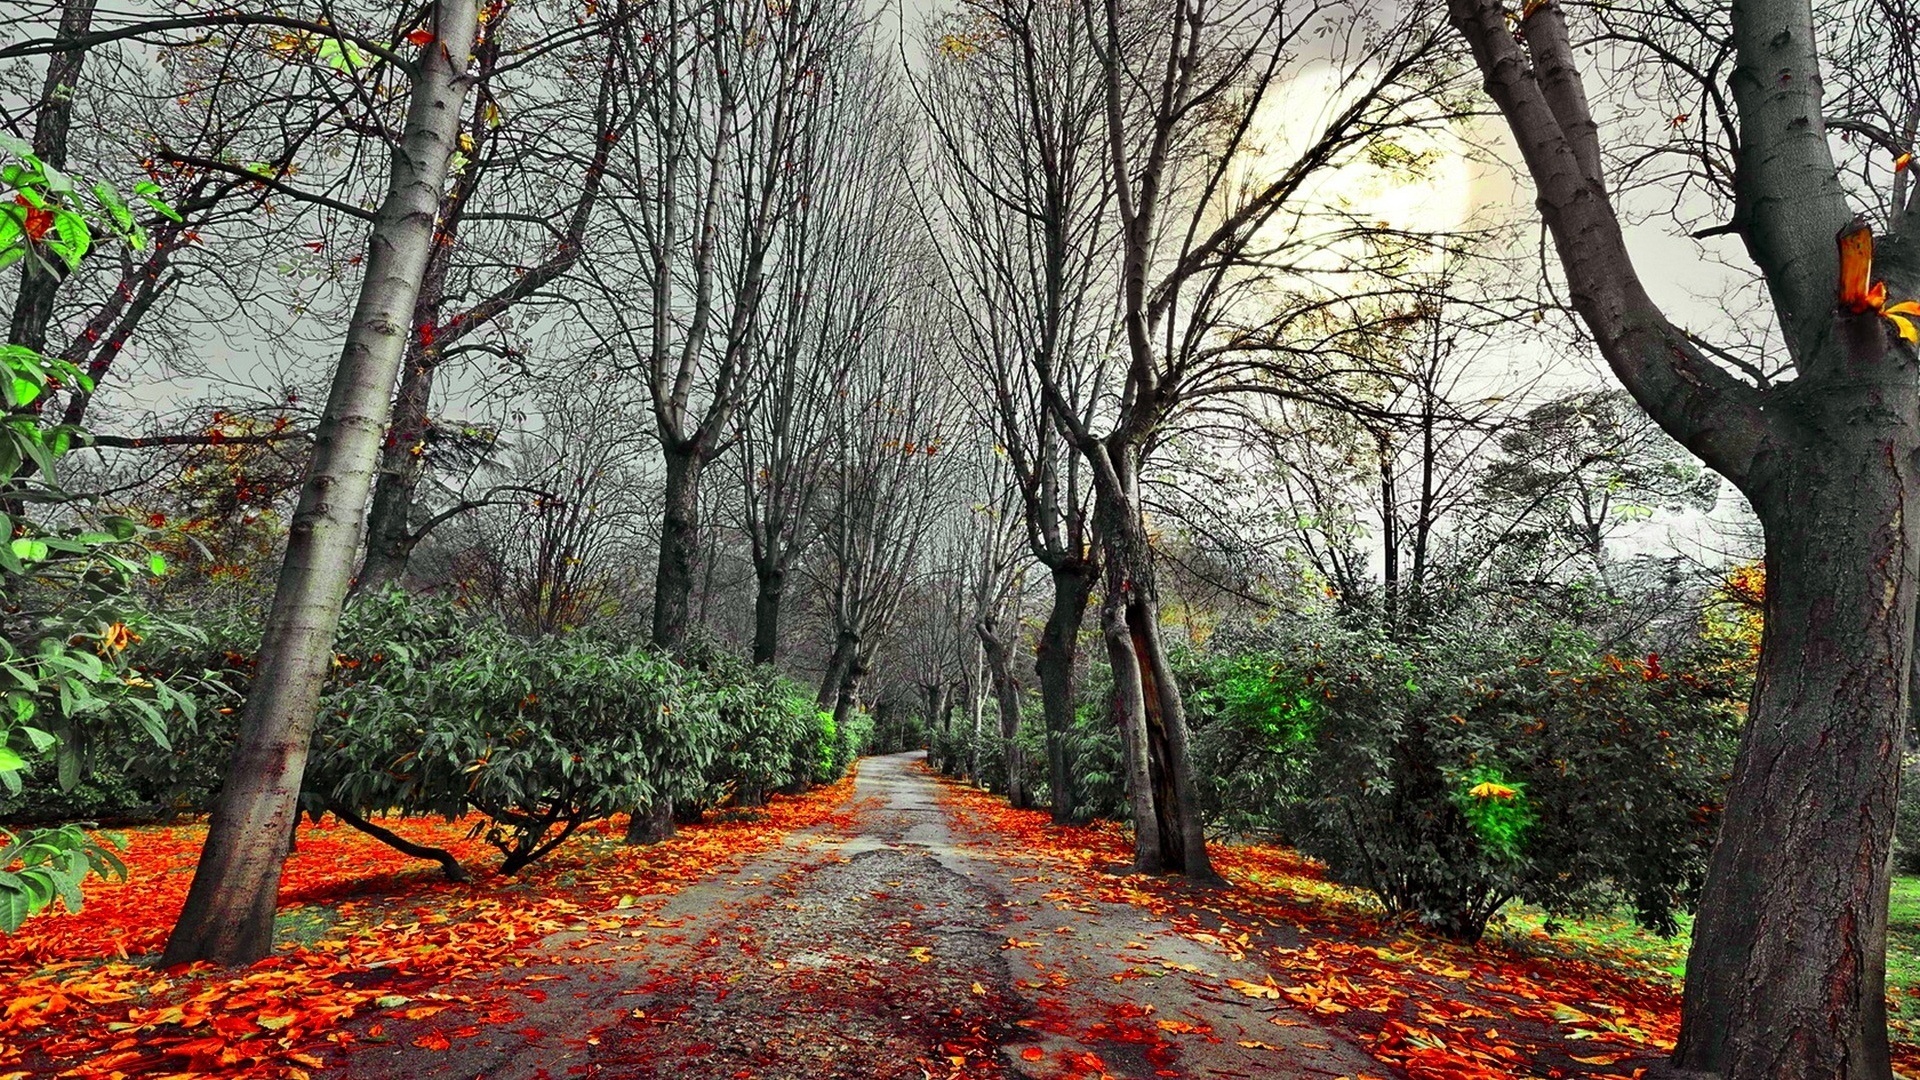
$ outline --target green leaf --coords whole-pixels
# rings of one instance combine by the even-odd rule
[[[0,746],[0,773],[11,773],[24,769],[27,763],[18,753],[8,747]]]
[[[0,880],[0,932],[15,933],[34,912],[25,890],[4,880]]]
[[[17,373],[10,373],[7,380],[3,385],[6,391],[4,404],[8,408],[23,408],[32,404],[40,395],[42,391],[40,384]]]
[[[148,562],[148,567],[153,575],[157,577],[166,575],[168,568],[167,562],[162,554],[155,552],[150,555]]]
[[[13,555],[24,563],[38,562],[46,559],[49,552],[48,546],[44,541],[30,537],[21,537],[11,541],[9,549]]]

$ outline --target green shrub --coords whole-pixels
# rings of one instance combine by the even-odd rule
[[[1475,941],[1502,905],[1519,898],[1555,913],[1580,913],[1624,902],[1644,925],[1667,933],[1698,891],[1735,747],[1745,691],[1727,658],[1704,653],[1677,664],[1606,657],[1578,633],[1489,630],[1491,618],[1405,646],[1334,628],[1212,666],[1225,675],[1193,692],[1197,754],[1211,780],[1217,822],[1278,834],[1327,864],[1335,878],[1372,890],[1390,913],[1411,915],[1445,935]],[[1257,664],[1269,671],[1270,691],[1237,685]]]
[[[361,638],[337,663],[357,674],[328,694],[305,777],[310,809],[339,809],[361,818],[392,811],[457,816],[474,809],[489,818],[483,835],[504,854],[503,869],[511,873],[549,852],[581,825],[641,805],[700,797],[718,742],[719,723],[712,699],[678,664],[642,649],[614,647],[583,636],[521,638],[439,603],[404,600],[394,593],[362,616],[362,629],[392,613],[385,637]]]
[[[699,674],[702,688],[712,699],[717,721],[718,750],[708,771],[706,788],[700,804],[709,808],[730,801],[742,806],[764,805],[768,794],[794,782],[796,747],[808,744],[815,738],[817,718],[813,702],[800,686],[764,667],[752,668],[738,661],[715,661]]]

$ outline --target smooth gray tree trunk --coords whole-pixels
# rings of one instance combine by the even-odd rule
[[[437,0],[433,8],[436,39],[421,48],[401,143],[394,154],[389,187],[369,239],[366,274],[320,424],[290,534],[241,727],[241,732],[186,903],[167,945],[163,962],[248,963],[270,954],[278,887],[319,699],[332,655],[332,640],[359,550],[361,526],[414,304],[431,251],[440,201],[461,122],[461,106],[468,89],[467,63],[478,28],[476,0]]]

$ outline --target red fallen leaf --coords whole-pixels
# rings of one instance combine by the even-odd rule
[[[449,1049],[451,1044],[446,1035],[437,1030],[433,1030],[414,1038],[411,1043],[416,1047],[436,1051],[445,1051]]]
[[[1021,1057],[1027,1061],[1038,1061],[1043,1059],[1045,1055],[1043,1050],[1038,1047],[1029,1046],[1021,1051]]]

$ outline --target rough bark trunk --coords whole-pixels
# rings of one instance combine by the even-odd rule
[[[476,0],[436,0],[436,39],[421,49],[401,145],[393,156],[391,183],[370,237],[365,278],[320,425],[291,530],[238,742],[184,908],[167,945],[165,964],[205,960],[226,964],[249,963],[271,952],[274,914],[288,828],[294,815],[314,717],[331,654],[332,640],[359,548],[359,534],[411,313],[428,259],[468,81],[464,73],[477,28]]]
[[[1020,688],[1013,669],[1011,648],[994,634],[982,628],[981,636],[993,682],[998,715],[1007,797],[1013,808],[1025,809],[1031,804],[1024,782],[1024,756],[1017,739],[1020,722]]]
[[[1110,711],[1121,736],[1126,784],[1134,835],[1134,868],[1141,872],[1158,874],[1164,869],[1163,852],[1146,747],[1148,736],[1142,677],[1126,614],[1123,590],[1113,589],[1111,580],[1101,608],[1101,627],[1114,684]],[[1116,571],[1109,568],[1110,580]]]
[[[1035,668],[1040,684],[1044,724],[1046,729],[1051,815],[1055,825],[1072,822],[1075,811],[1074,784],[1067,743],[1074,722],[1075,700],[1075,672],[1079,634],[1093,587],[1092,568],[1077,560],[1052,568],[1053,602],[1037,646]]]
[[[648,806],[637,808],[631,813],[624,840],[628,845],[646,845],[660,842],[677,835],[672,801],[663,799]]]
[[[66,169],[68,140],[72,119],[74,92],[87,55],[86,48],[52,53],[35,119],[32,145],[34,155],[56,169]],[[50,269],[32,257],[20,260],[22,278],[11,320],[8,342],[43,354],[46,350],[56,295],[65,275],[64,268]],[[96,0],[66,0],[60,24],[60,37],[77,38],[89,30]]]
[[[752,657],[755,664],[773,663],[778,656],[781,605],[784,597],[785,573],[783,568],[756,565],[755,625]]]
[[[1846,1080],[1890,1077],[1884,993],[1885,944],[1891,846],[1912,663],[1920,518],[1909,509],[1920,504],[1920,417],[1908,368],[1902,383],[1876,386],[1852,379],[1821,386],[1803,438],[1765,468],[1769,475],[1750,492],[1767,537],[1764,644],[1752,704],[1693,936],[1675,1064],[1739,1080],[1749,1077]]]
[[[689,626],[692,594],[699,545],[698,524],[698,503],[699,485],[705,462],[696,448],[665,447],[666,471],[663,514],[655,588],[652,634],[654,645],[676,654],[685,645]]]
[[[1165,773],[1155,781],[1172,793],[1172,811],[1164,814],[1163,843],[1169,843],[1169,855],[1178,854],[1177,862],[1170,857],[1166,867],[1199,881],[1217,881],[1204,841],[1203,802],[1192,761],[1190,732],[1184,715],[1184,704],[1165,649],[1155,602],[1150,592],[1144,600],[1129,607],[1129,619],[1134,631],[1135,648],[1140,654],[1143,675],[1151,677],[1148,700],[1155,768]]]
[[[1136,869],[1152,873],[1182,873],[1204,881],[1215,879],[1205,849],[1183,705],[1159,632],[1151,547],[1140,520],[1134,482],[1136,474],[1129,447],[1101,447],[1095,465],[1096,508],[1106,579],[1101,621],[1115,681],[1114,712],[1127,746],[1128,790],[1133,809]]]
[[[854,664],[860,641],[858,635],[842,629],[837,635],[834,648],[829,658],[816,699],[819,709],[831,710],[836,708],[841,690]]]

